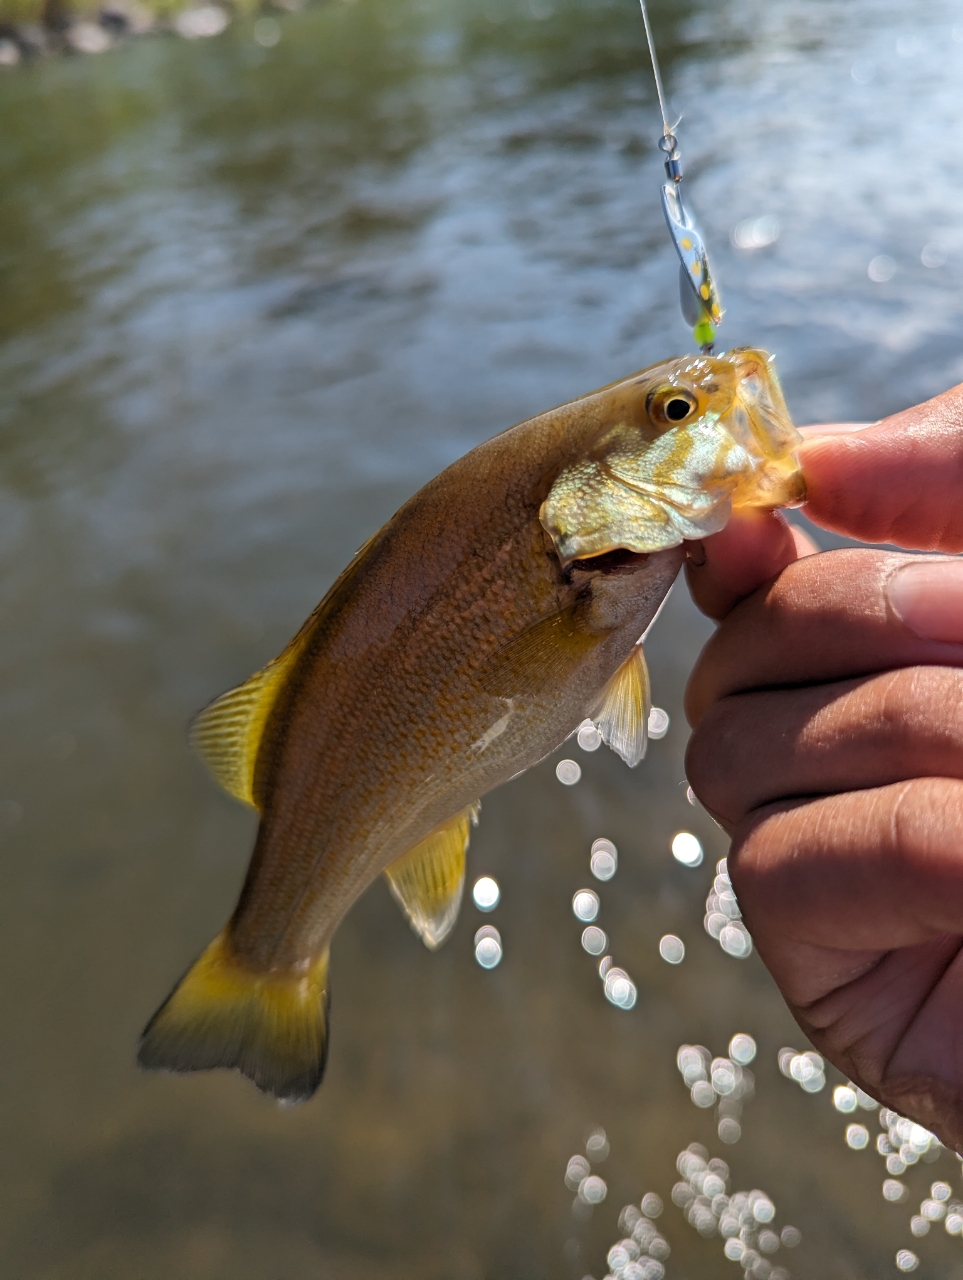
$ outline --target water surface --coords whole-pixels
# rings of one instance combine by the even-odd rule
[[[955,1159],[910,1169],[904,1203],[884,1203],[880,1157],[848,1150],[827,1089],[810,1097],[778,1073],[777,1050],[804,1044],[757,959],[731,959],[703,932],[702,911],[725,840],[686,798],[681,687],[709,628],[677,588],[648,646],[656,695],[672,726],[638,771],[567,745],[584,770],[576,787],[560,786],[551,760],[486,800],[470,868],[499,878],[504,962],[490,973],[475,965],[471,939],[483,919],[469,902],[451,943],[432,957],[416,942],[380,884],[359,903],[335,940],[332,1056],[324,1088],[308,1106],[280,1111],[238,1077],[142,1077],[132,1065],[137,1032],[179,972],[219,929],[234,901],[254,833],[250,816],[219,794],[184,747],[189,715],[278,652],[356,548],[428,477],[496,429],[688,346],[658,203],[657,123],[637,12],[628,1],[357,0],[283,17],[280,43],[263,50],[243,22],[207,43],[152,39],[102,56],[23,66],[0,77],[0,486],[0,966],[1,1271],[28,1280],[532,1279],[602,1277],[620,1206],[653,1189],[664,1198],[669,1280],[742,1274],[669,1203],[677,1153],[694,1140],[731,1163],[734,1187],[764,1189],[804,1241],[770,1260],[812,1280],[874,1280],[893,1273],[897,1247],[917,1249],[923,1275],[963,1276],[963,1246],[938,1227],[914,1244],[908,1221],[935,1176],[962,1190]],[[653,12],[694,195],[730,308],[723,339],[774,349],[797,421],[875,418],[963,379],[963,154],[959,151],[963,32],[952,0],[903,5],[865,0],[687,0]],[[735,1146],[719,1143],[713,1112],[694,1107],[674,1065],[678,1045],[699,1042],[720,1056],[737,1030],[757,1038],[756,1087]],[[609,1006],[569,905],[574,890],[595,883],[613,954],[639,987],[633,1011]],[[584,1219],[573,1214],[563,1170],[597,1125],[608,1132],[607,1200]],[[619,845],[619,874],[602,886],[588,873],[589,844],[599,835]],[[696,832],[707,851],[697,870],[673,862],[668,842],[680,828]],[[758,250],[735,247],[732,229],[762,217],[779,238]],[[677,968],[659,959],[658,939],[671,931],[688,947]]]

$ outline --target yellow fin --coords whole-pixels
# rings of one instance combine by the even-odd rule
[[[638,644],[609,681],[603,692],[600,710],[594,718],[603,741],[622,758],[629,767],[635,767],[644,757],[647,745],[649,713],[651,709],[650,682],[642,645]]]
[[[476,803],[469,806],[391,864],[384,873],[391,891],[401,907],[413,930],[430,950],[435,950],[447,939],[456,922],[463,892],[467,851],[470,835],[470,825],[476,824],[480,805]]]
[[[322,600],[281,654],[239,686],[218,697],[196,716],[189,729],[189,742],[217,781],[234,797],[254,807],[258,807],[254,792],[254,779],[258,750],[269,715],[285,682],[329,609],[336,607],[341,593],[350,583],[364,563],[366,554],[376,541],[376,534],[365,542]]]
[[[258,750],[266,722],[281,689],[303,648],[300,636],[277,658],[242,684],[217,698],[195,718],[190,729],[190,743],[220,785],[232,795],[253,807],[257,807],[254,795],[254,774]]]
[[[225,930],[212,942],[152,1018],[142,1036],[137,1059],[143,1068],[182,1072],[235,1067],[263,1091],[289,1103],[310,1098],[322,1079],[327,1053],[328,949],[304,971],[279,973],[252,971],[233,955]]]

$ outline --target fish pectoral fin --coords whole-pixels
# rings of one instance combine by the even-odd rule
[[[471,825],[476,824],[480,805],[476,803],[463,810],[391,864],[384,874],[393,895],[400,905],[413,930],[430,950],[436,950],[448,937],[456,923],[463,892],[467,852]]]
[[[604,688],[600,709],[594,719],[603,741],[630,767],[635,767],[644,757],[647,745],[649,713],[651,709],[650,681],[642,645],[638,643]]]
[[[536,622],[490,654],[480,673],[480,681],[486,692],[496,697],[509,699],[526,695],[538,695],[562,687],[588,654],[605,638],[604,633],[589,631],[578,626],[578,604]]]
[[[307,1100],[317,1088],[323,1075],[327,1055],[329,990],[327,949],[304,970],[277,972],[252,970],[233,954],[226,929],[211,943],[151,1019],[142,1036],[138,1053],[140,1067],[184,1073],[217,1068],[235,1068],[252,1080],[259,1089],[287,1102]]]

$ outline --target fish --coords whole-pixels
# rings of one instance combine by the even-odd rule
[[[194,721],[190,741],[223,787],[261,815],[256,841],[234,914],[149,1020],[138,1046],[141,1067],[181,1072],[233,1067],[282,1103],[306,1100],[322,1080],[329,1042],[330,941],[349,908],[380,874],[426,947],[440,947],[455,926],[463,890],[468,842],[484,795],[549,755],[587,719],[630,767],[644,757],[650,696],[642,639],[664,601],[685,557],[684,542],[722,530],[735,508],[788,506],[804,499],[804,488],[794,451],[799,443],[770,356],[761,350],[739,349],[720,355],[669,359],[511,427],[470,451],[428,483],[364,544],[284,651],[242,685],[216,699]]]

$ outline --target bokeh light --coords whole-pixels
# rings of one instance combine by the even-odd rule
[[[824,1058],[814,1051],[798,1052],[790,1047],[779,1050],[778,1061],[780,1072],[789,1079],[794,1080],[806,1093],[818,1093],[826,1086]]]
[[[603,955],[608,946],[608,939],[606,933],[600,928],[593,925],[584,929],[581,938],[582,947],[587,953],[593,956]]]
[[[737,223],[730,234],[730,239],[733,246],[743,250],[756,250],[770,246],[780,238],[780,224],[778,219],[771,215],[763,215],[759,217],[746,219]]]
[[[597,917],[600,905],[598,895],[590,889],[582,889],[575,893],[572,900],[572,909],[576,918],[584,922],[594,921]]]
[[[651,1219],[657,1219],[663,1211],[663,1202],[660,1196],[653,1192],[649,1192],[642,1197],[641,1206],[642,1212]]]
[[[659,740],[665,737],[670,727],[670,718],[667,712],[662,708],[653,706],[650,710],[647,725],[648,737],[653,740]]]
[[[605,838],[598,838],[592,843],[590,858],[590,868],[593,875],[600,881],[608,881],[615,875],[618,865],[618,855],[616,847],[613,842]]]
[[[625,971],[612,965],[604,975],[604,994],[611,1004],[621,1009],[628,1010],[635,1006],[637,995],[637,988]]]
[[[747,958],[752,953],[752,941],[750,935],[741,921],[735,921],[727,924],[720,932],[718,940],[721,947],[726,954],[739,959]]]
[[[799,1242],[800,1234],[796,1228],[786,1225],[779,1233],[775,1227],[776,1207],[770,1196],[758,1189],[729,1193],[730,1170],[725,1161],[709,1157],[706,1149],[696,1142],[678,1155],[677,1168],[683,1180],[673,1186],[671,1199],[682,1209],[689,1224],[704,1238],[722,1237],[724,1257],[740,1263],[748,1277],[770,1280],[788,1280],[788,1273],[782,1268],[771,1266],[762,1256],[774,1254],[782,1247],[792,1247]],[[680,1059],[691,1046],[683,1046],[680,1052]]]
[[[886,254],[875,255],[868,265],[867,272],[869,279],[875,283],[887,283],[896,275],[898,267],[894,258]]]
[[[929,242],[923,248],[920,255],[922,265],[930,269],[937,269],[943,267],[946,263],[949,255],[945,246],[938,242]]]
[[[605,1160],[610,1153],[610,1145],[605,1130],[600,1126],[591,1131],[586,1141],[586,1154],[589,1160],[594,1163]]]
[[[584,1202],[591,1205],[600,1204],[607,1196],[607,1183],[598,1175],[590,1174],[581,1181],[578,1190],[578,1196]]]
[[[476,932],[474,939],[475,959],[483,969],[493,969],[500,963],[503,953],[502,943],[500,933],[494,926],[485,925]]]
[[[743,1066],[747,1065],[754,1060],[757,1050],[756,1043],[752,1036],[744,1033],[738,1033],[731,1038],[729,1045],[729,1056],[737,1063]]]
[[[591,1170],[589,1161],[581,1153],[573,1156],[569,1159],[565,1174],[565,1184],[573,1191],[577,1191],[581,1183],[589,1174]]]
[[[269,17],[263,17],[254,22],[253,33],[255,41],[263,48],[272,48],[277,45],[281,37],[281,29],[280,24],[276,19]]]
[[[682,962],[685,956],[685,946],[680,938],[672,934],[667,934],[660,939],[659,950],[661,957],[670,964],[676,965]]]
[[[846,1144],[853,1150],[863,1150],[869,1145],[869,1133],[865,1126],[861,1124],[851,1124],[846,1128],[845,1135]]]
[[[702,864],[703,858],[703,849],[701,843],[695,835],[687,831],[681,831],[675,834],[671,842],[671,849],[673,857],[684,866],[694,868]]]
[[[718,1135],[721,1141],[729,1145],[734,1144],[740,1140],[742,1136],[742,1128],[740,1122],[733,1117],[729,1116],[723,1116],[718,1123],[717,1129]]]
[[[483,912],[490,912],[498,905],[500,898],[500,889],[496,880],[490,876],[482,876],[475,880],[472,891],[472,896],[475,906]]]
[[[635,1204],[625,1205],[619,1216],[618,1227],[624,1236],[609,1249],[607,1256],[609,1274],[616,1280],[660,1280],[664,1273],[664,1264],[671,1252],[671,1248],[651,1219],[662,1212],[662,1200],[653,1193],[647,1193],[642,1200],[643,1213]],[[643,1212],[647,1208],[653,1212]]]
[[[579,782],[581,775],[581,767],[576,761],[567,758],[559,761],[556,766],[556,777],[563,785],[572,786]]]

